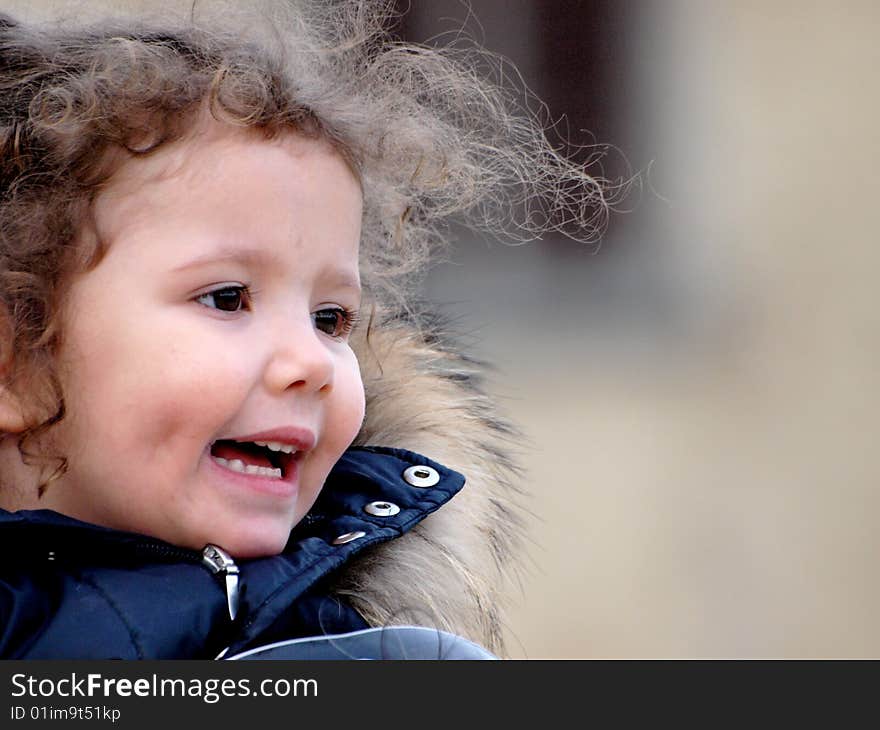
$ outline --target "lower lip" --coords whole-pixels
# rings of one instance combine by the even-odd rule
[[[296,496],[299,490],[298,479],[298,465],[297,461],[292,461],[283,478],[279,479],[255,474],[249,474],[228,469],[217,463],[207,450],[205,455],[214,476],[220,478],[226,483],[230,484],[237,488],[281,499],[289,499]]]

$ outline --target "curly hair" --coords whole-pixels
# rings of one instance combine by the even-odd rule
[[[581,240],[594,240],[603,229],[608,208],[603,183],[551,145],[538,114],[530,113],[513,88],[489,77],[498,60],[477,48],[435,48],[399,42],[389,32],[395,13],[390,0],[317,0],[313,2],[275,2],[240,17],[194,10],[183,21],[107,20],[83,27],[45,23],[28,25],[0,16],[0,306],[7,332],[0,355],[7,387],[40,395],[28,404],[39,417],[19,438],[19,449],[26,460],[39,457],[27,446],[64,417],[64,400],[53,360],[60,342],[59,305],[72,275],[98,265],[105,251],[101,241],[80,235],[90,224],[93,201],[125,159],[144,156],[182,137],[193,127],[199,109],[208,108],[216,120],[257,129],[271,137],[289,129],[328,139],[340,151],[360,178],[364,194],[361,270],[367,294],[399,307],[406,302],[414,277],[445,240],[445,224],[455,215],[477,229],[524,240],[555,230]],[[40,490],[64,471],[64,459]]]

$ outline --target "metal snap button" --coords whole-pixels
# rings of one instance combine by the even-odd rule
[[[346,533],[340,535],[333,540],[331,544],[334,545],[343,545],[363,537],[367,534],[363,531],[354,531]]]
[[[370,515],[381,517],[387,517],[395,515],[399,513],[400,509],[396,504],[385,501],[377,501],[367,504],[363,509]]]
[[[420,465],[408,467],[403,473],[403,477],[406,482],[414,487],[423,488],[431,487],[437,484],[440,480],[440,475],[436,470],[428,466]]]

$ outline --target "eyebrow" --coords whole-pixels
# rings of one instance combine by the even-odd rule
[[[261,249],[232,247],[220,249],[190,260],[174,268],[173,271],[178,272],[186,271],[210,264],[229,262],[239,262],[264,266],[273,266],[278,264],[277,257]]]
[[[278,257],[260,248],[246,248],[234,247],[232,248],[224,248],[192,259],[174,268],[173,272],[183,272],[212,264],[228,262],[238,262],[270,269],[280,265]],[[335,287],[349,289],[360,294],[362,288],[358,278],[346,269],[341,268],[332,270],[332,278],[328,277],[330,284]]]
[[[335,288],[343,288],[352,290],[359,294],[362,288],[358,279],[345,270],[338,270],[330,283]]]

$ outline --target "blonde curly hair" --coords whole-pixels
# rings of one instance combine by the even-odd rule
[[[196,5],[183,21],[106,20],[79,27],[56,23],[24,24],[0,15],[0,302],[7,333],[0,351],[7,387],[41,395],[31,403],[39,421],[20,435],[19,448],[26,461],[40,457],[27,446],[64,417],[64,398],[53,362],[60,339],[59,306],[71,275],[98,265],[105,251],[101,243],[79,235],[90,223],[92,201],[126,158],[146,156],[187,133],[201,107],[226,124],[256,128],[270,137],[291,129],[330,140],[355,170],[365,191],[361,266],[366,292],[376,300],[403,306],[416,275],[445,240],[445,225],[454,215],[476,228],[523,241],[553,230],[581,240],[594,240],[604,228],[608,206],[603,183],[548,142],[543,121],[522,102],[522,91],[491,78],[498,60],[476,47],[435,48],[401,42],[390,35],[395,9],[389,0],[316,0],[312,2],[277,2],[214,13]],[[41,488],[65,471],[64,460]]]

